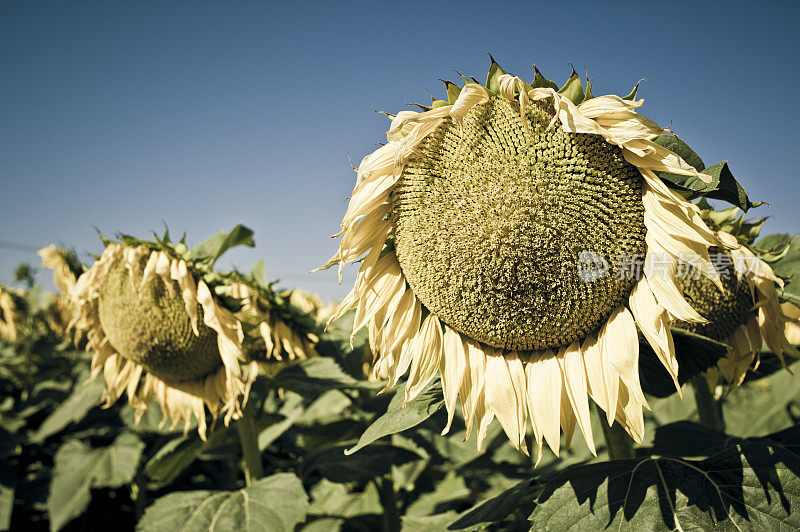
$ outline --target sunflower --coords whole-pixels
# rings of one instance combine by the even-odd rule
[[[76,306],[73,300],[69,297],[69,293],[75,285],[79,276],[84,273],[85,268],[73,250],[68,250],[51,245],[36,251],[42,260],[42,267],[49,268],[54,271],[53,278],[54,283],[59,293],[50,297],[47,309],[47,322],[50,329],[60,337],[66,336],[69,323],[76,310]]]
[[[305,359],[316,355],[315,345],[320,340],[316,332],[316,320],[313,313],[294,304],[291,299],[284,294],[275,292],[250,278],[236,274],[236,280],[223,292],[241,301],[241,309],[235,314],[238,319],[249,326],[249,331],[245,330],[245,335],[249,339],[245,343],[247,360],[257,361],[264,370],[271,373],[282,363]]]
[[[6,286],[0,285],[0,338],[13,342],[18,339],[23,322],[25,318],[26,305],[25,300],[25,293],[19,290]]]
[[[778,289],[784,288],[784,282],[761,257],[774,262],[781,253],[755,252],[751,249],[765,219],[747,223],[736,207],[715,212],[704,201],[699,203],[703,218],[716,230],[717,237],[727,249],[711,248],[712,261],[719,272],[723,287],[721,291],[709,281],[693,274],[691,267],[686,269],[686,274],[679,277],[678,284],[689,302],[708,322],[704,323],[679,322],[673,325],[727,344],[728,352],[718,361],[716,369],[708,372],[707,377],[710,384],[715,385],[720,374],[733,389],[744,381],[747,370],[758,365],[758,358],[764,343],[786,367],[785,356],[800,357],[800,353],[794,348],[785,331],[791,331],[792,320],[786,316],[779,300]]]
[[[666,186],[656,172],[669,172],[708,182],[711,178],[653,140],[667,131],[636,112],[643,102],[635,100],[636,88],[627,96],[594,96],[575,73],[560,90],[537,70],[531,85],[503,71],[493,59],[486,84],[467,81],[463,88],[447,81],[448,101],[438,100],[419,112],[403,111],[392,117],[386,144],[362,160],[348,208],[341,224],[339,251],[321,268],[343,265],[361,260],[354,287],[331,319],[355,308],[354,333],[366,326],[376,356],[375,373],[388,376],[387,389],[408,371],[404,400],[411,401],[440,372],[449,419],[443,433],[449,431],[459,397],[468,435],[475,427],[479,449],[495,416],[514,446],[526,452],[525,433],[529,415],[540,458],[543,441],[558,455],[562,428],[568,446],[577,424],[594,454],[588,394],[604,412],[609,425],[616,420],[639,443],[643,436],[643,407],[649,407],[639,383],[637,326],[678,386],[678,368],[669,326],[674,319],[701,323],[707,321],[685,300],[675,280],[679,256],[692,256],[704,276],[721,286],[707,249],[723,245],[701,219],[699,209]]]
[[[52,244],[49,246],[38,250],[37,253],[40,257],[42,261],[42,266],[54,270],[53,280],[56,287],[62,294],[68,294],[75,285],[79,276],[85,271],[85,267],[80,263],[74,251],[58,248]]]
[[[118,242],[107,241],[103,254],[77,281],[70,293],[79,306],[72,324],[78,331],[86,332],[88,350],[92,351],[91,377],[96,378],[102,371],[105,383],[104,401],[108,407],[125,394],[140,419],[152,398],[158,400],[164,413],[164,423],[171,418],[173,426],[183,422],[187,431],[194,416],[198,421],[198,432],[203,439],[206,435],[206,409],[214,419],[223,413],[225,424],[240,417],[259,364],[269,357],[280,357],[281,350],[289,351],[289,358],[305,357],[312,352],[316,336],[299,333],[287,325],[262,296],[272,292],[253,275],[247,276],[234,272],[224,274],[213,270],[214,261],[230,246],[240,244],[252,245],[251,230],[238,226],[232,232],[220,234],[190,251],[182,241],[174,245],[167,235],[153,242],[122,236]]]
[[[336,304],[326,304],[318,295],[299,288],[281,291],[281,296],[289,301],[289,303],[305,313],[311,316],[316,320],[324,323],[332,315],[336,308]]]
[[[794,304],[789,302],[785,302],[781,304],[781,308],[786,319],[786,323],[784,333],[788,342],[794,346],[800,345],[800,308]]]

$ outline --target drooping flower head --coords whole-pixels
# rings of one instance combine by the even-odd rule
[[[237,272],[221,273],[213,269],[214,263],[225,250],[235,245],[253,245],[252,232],[240,225],[229,233],[221,233],[190,250],[182,241],[173,244],[167,235],[152,242],[122,235],[118,242],[108,241],[101,256],[77,281],[70,293],[80,307],[72,324],[87,335],[87,349],[93,352],[91,372],[93,378],[102,373],[105,383],[104,400],[108,406],[125,394],[140,417],[154,397],[159,401],[166,420],[171,419],[174,425],[182,421],[188,429],[193,416],[197,418],[199,435],[206,437],[206,410],[214,418],[223,413],[225,424],[241,415],[241,406],[257,373],[259,363],[280,355],[278,349],[291,348],[291,359],[311,354],[316,337],[287,324],[281,319],[279,309],[270,309],[270,300],[261,296],[272,292],[268,286],[261,286],[255,275],[245,276]]]
[[[20,290],[2,285],[0,285],[0,338],[13,342],[18,339],[26,310],[25,294]]]
[[[52,245],[38,250],[37,254],[42,258],[42,267],[53,269],[53,281],[59,293],[50,297],[47,309],[47,321],[50,329],[60,337],[65,336],[70,322],[76,310],[75,302],[70,298],[69,293],[75,285],[79,277],[87,270],[77,257],[75,250],[56,247]]]
[[[723,246],[700,218],[698,208],[666,186],[656,172],[668,172],[704,182],[712,179],[654,140],[667,131],[635,111],[643,104],[635,95],[594,97],[574,73],[561,89],[538,73],[530,84],[505,72],[493,60],[485,86],[466,79],[463,87],[447,82],[448,101],[436,101],[422,112],[403,111],[392,117],[386,144],[363,159],[357,171],[356,185],[341,225],[339,250],[322,268],[361,260],[355,286],[339,307],[332,320],[355,307],[354,333],[366,326],[377,358],[374,371],[388,377],[389,388],[407,371],[406,400],[412,399],[440,372],[450,425],[460,396],[468,433],[477,427],[479,447],[491,420],[496,416],[513,444],[524,450],[528,413],[540,454],[543,440],[558,454],[561,428],[568,445],[577,423],[594,452],[587,394],[606,412],[609,424],[616,420],[639,442],[643,433],[642,406],[648,406],[639,382],[637,325],[678,386],[678,370],[669,324],[674,320],[705,322],[683,297],[675,281],[678,256],[693,255],[703,275],[719,285],[719,277],[708,256],[709,246]]]
[[[703,217],[727,249],[711,248],[711,259],[721,276],[722,290],[707,280],[690,273],[679,278],[679,285],[690,304],[708,321],[704,323],[679,322],[674,325],[728,344],[728,352],[718,362],[716,370],[708,372],[709,381],[715,381],[720,374],[731,387],[741,385],[747,371],[757,365],[763,343],[786,365],[785,356],[800,357],[800,353],[787,338],[785,331],[790,319],[784,315],[777,291],[784,287],[784,281],[774,273],[769,263],[780,261],[788,249],[789,243],[768,249],[759,249],[755,243],[766,218],[749,223],[736,207],[718,211],[712,210],[704,200],[699,205]]]

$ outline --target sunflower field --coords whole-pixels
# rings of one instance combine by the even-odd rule
[[[643,115],[638,83],[625,95],[594,94],[591,82],[574,72],[563,84],[549,80],[536,68],[531,79],[514,76],[492,59],[485,81],[463,75],[426,103],[388,115],[385,139],[354,168],[357,177],[327,262],[320,256],[319,269],[355,270],[352,291],[340,301],[326,302],[309,290],[280,288],[260,261],[248,271],[222,269],[218,260],[233,247],[256,246],[253,231],[241,224],[190,247],[186,235],[99,235],[103,251],[93,257],[53,245],[39,250],[41,265],[21,264],[14,282],[0,287],[0,530],[277,531],[606,530],[798,530],[800,524],[800,381],[794,373],[800,353],[800,236],[768,233],[769,222],[723,161],[708,166],[687,143]],[[54,293],[35,283],[36,269],[53,270]]]

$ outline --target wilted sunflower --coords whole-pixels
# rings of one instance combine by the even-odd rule
[[[240,244],[253,245],[251,230],[238,226],[232,232],[219,234],[190,251],[182,241],[174,245],[166,235],[155,243],[124,236],[117,242],[107,241],[104,253],[78,280],[71,293],[80,306],[73,323],[79,331],[87,331],[88,349],[94,352],[90,371],[93,378],[103,372],[105,383],[104,400],[108,406],[125,394],[140,418],[153,398],[159,401],[165,416],[173,421],[173,426],[182,421],[188,429],[193,415],[198,419],[198,433],[204,438],[206,431],[206,408],[215,419],[222,412],[226,424],[239,417],[259,364],[271,356],[277,358],[284,349],[292,359],[313,353],[314,336],[292,330],[259,296],[258,279],[235,272],[224,274],[212,270],[214,262],[229,247]]]
[[[25,301],[25,295],[22,291],[2,285],[0,285],[0,338],[10,341],[15,341],[19,338],[20,329],[24,320],[26,304]]]
[[[594,453],[587,393],[606,412],[608,422],[618,421],[637,442],[643,437],[642,407],[648,405],[639,383],[637,325],[677,384],[678,367],[669,326],[671,320],[705,321],[684,299],[674,279],[679,255],[695,256],[703,274],[720,283],[708,254],[709,246],[721,245],[699,216],[698,208],[668,188],[654,172],[663,171],[710,180],[671,151],[652,141],[666,131],[635,111],[643,104],[634,95],[594,97],[575,72],[561,89],[538,73],[530,85],[507,73],[493,61],[485,86],[468,81],[463,88],[447,82],[448,102],[436,101],[423,112],[402,111],[392,118],[385,145],[363,159],[357,171],[357,182],[342,224],[340,249],[322,268],[362,260],[355,285],[332,319],[355,307],[354,333],[366,326],[378,359],[375,370],[393,384],[409,369],[405,401],[413,399],[440,371],[450,426],[460,396],[468,435],[475,426],[479,448],[495,415],[513,444],[527,453],[524,435],[529,414],[540,455],[544,439],[557,455],[562,428],[568,445],[577,423]],[[626,275],[627,263],[644,262],[644,275]]]
[[[689,303],[709,322],[705,323],[678,322],[674,325],[728,344],[728,352],[717,362],[717,370],[729,385],[735,387],[741,384],[750,368],[757,364],[763,343],[786,365],[784,354],[800,358],[800,354],[787,338],[785,331],[789,320],[782,309],[777,290],[784,287],[784,281],[775,274],[768,263],[750,249],[759,233],[765,219],[746,223],[736,207],[718,211],[711,210],[705,202],[700,202],[702,216],[716,231],[717,237],[728,249],[713,248],[711,252],[712,261],[720,274],[723,286],[721,291],[709,281],[692,274],[691,269],[677,281]],[[762,253],[765,260],[779,260],[780,250],[776,253]],[[707,374],[710,382],[717,381],[717,372],[712,370]]]
[[[333,304],[326,304],[318,295],[299,288],[281,291],[281,296],[289,301],[289,303],[303,312],[313,317],[316,321],[324,323],[333,313],[337,305]]]
[[[70,291],[75,285],[79,276],[84,273],[85,268],[78,259],[74,251],[56,247],[54,244],[36,251],[42,260],[42,266],[54,270],[53,281],[59,293],[51,297],[47,310],[47,319],[50,329],[60,336],[65,336],[68,326],[76,310],[76,304],[69,296]]]
[[[800,307],[797,306],[789,302],[785,302],[780,305],[786,319],[786,323],[784,333],[788,342],[794,346],[800,345]]]

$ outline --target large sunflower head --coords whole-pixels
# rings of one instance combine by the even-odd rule
[[[403,111],[392,116],[386,144],[363,159],[342,225],[340,249],[322,268],[361,260],[355,285],[332,319],[355,307],[354,333],[367,326],[376,359],[375,372],[388,377],[388,388],[407,370],[406,399],[411,400],[440,372],[451,424],[457,397],[461,402],[468,431],[477,426],[479,447],[491,420],[496,416],[514,445],[524,450],[528,413],[540,454],[543,440],[558,454],[561,428],[569,442],[577,424],[594,452],[587,394],[606,412],[609,424],[616,419],[638,442],[642,439],[644,398],[638,378],[638,327],[677,384],[678,368],[669,327],[671,321],[706,322],[684,299],[675,278],[679,256],[692,256],[702,275],[721,285],[708,253],[710,246],[725,247],[701,219],[698,208],[668,187],[655,172],[668,172],[702,184],[712,180],[654,139],[668,132],[635,111],[644,103],[636,98],[636,87],[628,96],[595,96],[574,72],[561,89],[536,71],[531,84],[506,73],[493,60],[485,85],[465,79],[463,88],[447,81],[447,101],[437,100],[420,112]]]
[[[731,387],[736,387],[744,380],[747,370],[757,364],[763,343],[786,365],[785,356],[800,357],[800,353],[793,346],[784,331],[791,330],[791,321],[781,308],[778,291],[784,287],[784,280],[775,274],[770,264],[780,261],[788,251],[788,244],[766,249],[759,249],[755,242],[766,219],[747,221],[737,207],[715,211],[702,199],[698,204],[702,216],[709,226],[715,230],[718,238],[727,248],[711,248],[711,259],[720,276],[722,289],[700,276],[689,266],[678,279],[678,285],[694,309],[706,319],[706,323],[676,322],[676,326],[728,344],[728,353],[718,362],[716,371],[709,371],[709,381],[716,381],[719,373]]]
[[[195,415],[201,437],[206,437],[206,410],[215,418],[222,412],[226,423],[241,415],[241,407],[258,370],[259,356],[275,356],[274,350],[263,348],[264,339],[257,335],[254,339],[246,332],[276,329],[268,335],[270,342],[293,346],[299,342],[291,357],[313,353],[313,335],[300,342],[298,333],[277,318],[271,318],[270,302],[242,294],[244,285],[255,293],[260,285],[254,277],[233,272],[221,273],[213,269],[215,261],[229,247],[240,244],[252,245],[252,231],[238,225],[233,231],[217,235],[190,251],[182,241],[173,244],[167,235],[152,242],[125,236],[116,241],[106,241],[106,248],[98,259],[77,281],[71,292],[79,307],[72,324],[87,335],[87,349],[93,351],[92,377],[103,373],[106,386],[104,400],[110,405],[125,393],[141,417],[151,399],[158,398],[165,416],[176,424],[183,421],[187,429]],[[258,306],[259,314],[251,311]]]

